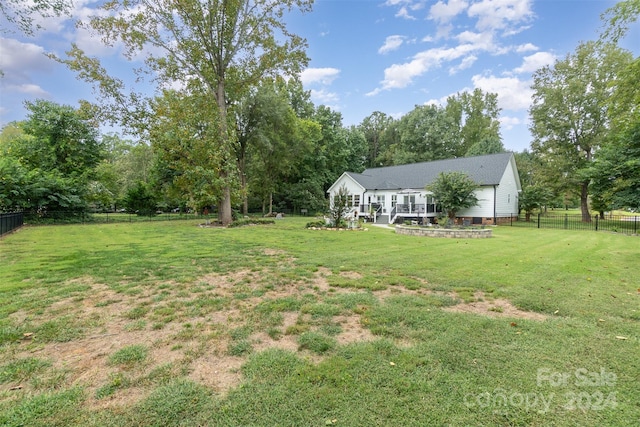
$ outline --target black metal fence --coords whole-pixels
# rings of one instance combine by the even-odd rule
[[[626,234],[636,234],[640,233],[640,216],[605,215],[603,218],[598,215],[593,215],[590,222],[584,221],[581,215],[569,214],[547,213],[541,213],[539,214],[533,214],[528,217],[523,214],[513,218],[509,225],[521,227],[544,228],[572,230],[580,230],[603,231],[614,232]]]
[[[192,220],[199,219],[203,221],[213,221],[217,220],[217,214],[206,214],[208,215],[180,212],[154,213],[152,214],[140,215],[133,213],[107,212],[57,211],[48,211],[37,213],[27,213],[24,217],[24,223],[28,225],[50,225],[73,224],[95,224],[133,222]]]
[[[14,213],[0,213],[0,236],[4,236],[6,234],[11,232],[16,229],[21,227],[24,223],[24,212],[16,212]]]

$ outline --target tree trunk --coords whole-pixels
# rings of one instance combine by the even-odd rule
[[[230,156],[230,139],[227,122],[227,110],[225,90],[224,77],[219,75],[216,97],[218,105],[220,118],[220,136],[223,149],[227,151],[227,156]],[[218,217],[219,221],[223,226],[227,226],[233,221],[232,217],[231,202],[231,192],[228,173],[224,168],[228,165],[223,161],[223,170],[220,171],[220,176],[224,182],[224,186],[218,204]]]
[[[242,193],[242,211],[243,215],[248,215],[248,193],[247,189],[246,166],[246,157],[247,143],[244,137],[239,140],[240,147],[238,163],[240,182]]]
[[[273,213],[273,194],[274,193],[270,192],[269,197],[269,215],[270,217]]]
[[[581,193],[580,197],[581,201],[581,205],[582,221],[585,222],[591,222],[591,216],[589,211],[588,200],[588,189],[589,181],[581,183]]]
[[[218,219],[221,224],[225,226],[229,225],[232,221],[231,199],[229,186],[226,186],[223,190],[223,194],[218,204]]]

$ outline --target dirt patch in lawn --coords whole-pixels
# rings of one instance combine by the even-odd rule
[[[292,352],[316,363],[324,357],[299,348],[298,340],[301,333],[308,331],[321,331],[323,327],[333,328],[338,345],[375,340],[375,336],[362,323],[362,314],[348,310],[327,318],[314,318],[297,310],[280,312],[275,309],[265,314],[256,309],[264,301],[312,294],[320,304],[329,295],[364,292],[360,290],[330,286],[328,279],[333,273],[325,268],[319,268],[313,275],[292,281],[284,280],[272,271],[241,270],[227,274],[208,274],[188,283],[163,282],[134,293],[123,292],[121,283],[115,289],[86,277],[78,279],[90,289],[57,299],[39,310],[20,310],[8,316],[13,324],[27,324],[37,332],[2,355],[9,361],[30,358],[50,361],[51,367],[41,376],[57,379],[56,388],[74,385],[85,387],[88,396],[87,405],[92,408],[128,406],[142,399],[166,377],[184,376],[203,384],[223,395],[242,382],[241,367],[250,355],[272,347]],[[481,292],[475,292],[474,301],[443,308],[447,312],[463,312],[495,317],[545,320],[545,315],[519,310],[505,299],[492,299]],[[65,342],[46,341],[37,331],[43,323],[67,319],[69,326],[78,327],[83,331],[80,335]],[[432,291],[426,288],[410,290],[402,286],[390,286],[373,294],[379,302],[396,295],[426,296],[435,294],[458,299],[456,294]],[[118,351],[130,346],[143,346],[147,351],[145,359],[133,367],[112,364],[109,359]],[[27,380],[20,384],[3,384],[3,388],[18,386],[27,393],[40,391]],[[364,276],[356,272],[339,272],[340,277],[357,280]],[[114,386],[114,392],[104,393],[117,377],[125,378],[125,384]],[[243,339],[249,349],[238,352],[236,345]],[[244,327],[249,331],[245,337],[234,337],[234,331],[241,335]],[[264,251],[271,256],[286,255],[278,251]],[[56,326],[63,332],[67,324]]]
[[[122,292],[122,283],[114,289],[89,277],[78,279],[89,288],[55,300],[39,311],[21,310],[9,316],[13,324],[27,323],[35,330],[44,323],[62,318],[68,319],[69,325],[79,327],[82,333],[66,342],[48,342],[37,332],[5,354],[11,360],[37,358],[52,363],[47,376],[60,375],[55,388],[75,385],[85,387],[88,396],[87,405],[92,408],[127,406],[144,398],[159,380],[157,371],[163,369],[174,375],[186,375],[222,394],[239,385],[242,379],[240,368],[249,355],[270,348],[278,348],[297,353],[302,357],[317,362],[323,357],[298,349],[299,332],[288,334],[287,330],[300,320],[300,311],[276,313],[283,317],[277,327],[279,334],[269,333],[255,309],[264,300],[315,294],[320,301],[324,295],[354,291],[330,287],[326,280],[331,271],[321,268],[313,276],[290,282],[274,280],[270,287],[270,273],[245,269],[227,274],[209,274],[198,278],[191,283],[159,283],[136,293]],[[371,332],[360,324],[360,315],[353,313],[333,317],[332,321],[340,325],[342,331],[334,337],[341,344],[373,339]],[[142,346],[148,350],[145,360],[132,368],[115,365],[109,361],[115,352],[130,346]],[[245,327],[253,330],[246,339],[251,348],[246,354],[236,355],[230,350],[235,342],[230,332]],[[100,396],[114,381],[115,376],[125,378],[127,384],[115,386],[113,392]],[[18,386],[26,392],[37,392],[27,381],[22,384],[4,384],[8,387]],[[204,301],[220,301],[220,306],[202,308],[198,303]],[[303,323],[313,330],[319,326],[305,318]],[[282,256],[282,252],[266,250],[265,255]],[[340,273],[357,279],[358,273]]]
[[[486,295],[482,292],[474,292],[474,301],[459,304],[442,309],[448,312],[456,312],[469,313],[499,318],[515,318],[542,321],[548,317],[540,313],[525,311],[521,310],[516,307],[509,301],[505,299],[487,299]]]

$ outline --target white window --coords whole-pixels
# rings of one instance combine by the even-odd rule
[[[378,195],[377,198],[377,203],[378,203],[383,206],[385,205],[385,195]]]
[[[391,198],[391,206],[392,208],[396,206],[397,202],[397,195],[392,195]]]
[[[360,205],[360,195],[358,194],[354,195],[353,196],[353,206],[357,206],[356,207]]]

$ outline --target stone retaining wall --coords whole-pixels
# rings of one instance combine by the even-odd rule
[[[396,225],[395,230],[397,234],[446,238],[488,238],[492,237],[492,228],[478,229],[461,229],[431,228],[423,227],[419,228],[411,227],[407,227],[400,225]]]

